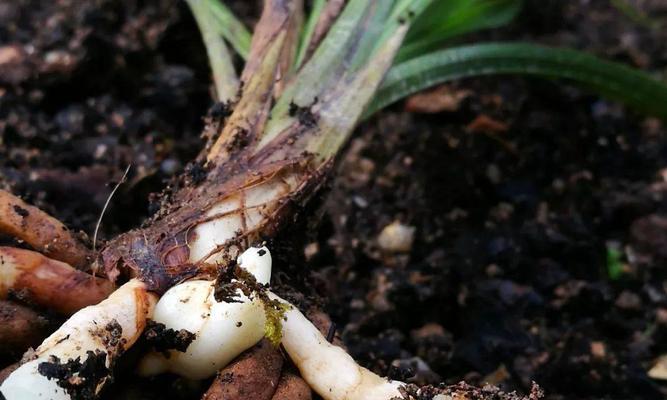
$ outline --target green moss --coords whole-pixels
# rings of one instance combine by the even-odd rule
[[[266,318],[264,329],[265,336],[274,346],[278,346],[282,338],[282,321],[284,318],[286,312],[290,309],[289,305],[280,302],[276,300],[262,300]]]
[[[290,305],[277,300],[270,299],[268,295],[268,286],[260,284],[250,272],[233,263],[225,268],[221,269],[214,285],[215,289],[214,294],[216,301],[229,303],[240,302],[237,294],[237,290],[241,290],[245,296],[251,299],[256,299],[260,301],[263,307],[265,314],[264,336],[275,346],[279,346],[282,336],[282,322],[286,312],[290,309]]]

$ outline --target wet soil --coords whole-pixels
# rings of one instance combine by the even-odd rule
[[[495,383],[503,389],[529,393],[532,380],[540,383],[548,399],[658,399],[667,396],[667,383],[647,376],[657,357],[667,352],[667,164],[667,130],[661,121],[646,118],[563,83],[509,77],[464,80],[427,94],[427,105],[448,99],[445,107],[425,113],[417,98],[391,107],[358,128],[316,210],[308,215],[307,232],[299,239],[277,243],[274,250],[285,282],[293,270],[309,274],[308,295],[318,294],[354,358],[375,371],[423,384],[441,382]],[[101,225],[100,241],[137,226],[156,210],[155,194],[200,151],[202,120],[210,106],[210,79],[204,51],[195,25],[182,2],[163,0],[118,2],[110,0],[52,2],[23,0],[0,2],[0,187],[9,189],[91,237],[108,194],[130,163],[129,181],[115,195]],[[605,0],[533,1],[509,29],[480,35],[479,39],[517,38],[577,48],[663,74],[667,64],[667,31],[644,26],[615,10]],[[383,251],[377,240],[384,227],[396,220],[415,229],[414,241],[407,251]],[[169,388],[173,399],[206,389],[202,386],[162,377],[152,386]],[[639,1],[655,21],[667,21],[667,8],[659,1]],[[235,9],[250,25],[257,16],[257,2],[236,1]],[[146,395],[145,385],[133,383],[128,390]]]

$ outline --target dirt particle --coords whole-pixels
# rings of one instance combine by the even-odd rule
[[[87,351],[85,360],[81,363],[81,358],[71,359],[63,364],[57,356],[50,356],[48,362],[43,362],[38,365],[38,372],[50,380],[55,379],[58,386],[62,387],[70,396],[74,400],[84,400],[95,398],[98,386],[109,377],[111,372],[106,365],[107,354],[98,350],[94,351]]]
[[[498,134],[505,133],[510,129],[507,123],[492,118],[487,115],[482,114],[479,115],[470,123],[465,128],[468,133],[475,133]]]
[[[414,369],[407,365],[391,365],[387,372],[387,379],[394,380],[405,381],[413,377],[415,373]]]
[[[157,352],[164,352],[170,350],[176,350],[181,352],[185,352],[190,344],[196,338],[196,334],[183,329],[176,331],[172,329],[168,329],[164,324],[149,320],[144,334],[146,340]]]
[[[419,93],[411,96],[407,99],[405,106],[406,111],[412,113],[435,114],[443,112],[455,112],[459,110],[463,102],[472,96],[472,91],[463,89],[455,89],[447,85],[443,85],[435,89]]]
[[[310,128],[317,126],[318,116],[311,111],[312,105],[305,107],[300,106],[291,101],[288,112],[291,117],[296,117],[301,125],[305,127]],[[316,98],[313,104],[317,102]]]
[[[17,205],[15,205],[14,204],[13,209],[15,213],[23,218],[29,216],[29,211]]]
[[[626,290],[621,293],[616,300],[615,304],[618,308],[629,311],[633,311],[640,310],[642,306],[642,302],[640,297],[636,294],[632,292]]]
[[[124,340],[122,337],[122,326],[114,319],[106,325],[105,330],[107,334],[104,336],[104,340],[105,346],[110,347],[116,347],[124,344]]]
[[[231,102],[217,102],[210,108],[208,113],[211,118],[218,119],[223,119],[231,115],[233,111],[232,107]]]
[[[58,344],[59,344],[69,339],[70,337],[69,333],[68,335],[60,339],[55,343]]]
[[[243,149],[249,145],[251,141],[251,137],[250,132],[246,129],[239,127],[237,127],[233,135],[232,139],[227,146],[227,150],[231,152],[236,151]]]
[[[191,180],[193,184],[197,184],[203,182],[206,178],[208,174],[202,163],[194,162],[187,165],[184,171]]]
[[[232,281],[236,278],[235,272],[236,268],[236,262],[232,260],[227,267],[221,268],[214,284],[214,297],[217,302],[221,302],[232,303],[239,302],[238,298],[237,290],[239,287],[240,283]]]

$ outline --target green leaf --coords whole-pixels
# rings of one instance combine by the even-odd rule
[[[579,51],[522,43],[488,43],[490,44],[469,45],[435,52],[406,61],[392,67],[370,106],[366,110],[365,117],[398,100],[433,85],[473,76],[509,74],[515,74],[567,79],[609,98],[620,101],[640,111],[667,119],[667,85],[644,72],[636,70],[621,64],[602,60],[593,56]]]
[[[207,53],[209,62],[212,72],[216,95],[217,100],[223,102],[229,101],[236,95],[239,85],[238,77],[234,68],[230,54],[221,36],[218,27],[219,24],[210,12],[210,5],[207,0],[186,0],[192,12],[201,34]]]
[[[618,246],[614,246],[607,244],[607,253],[606,257],[607,265],[607,272],[609,279],[614,280],[618,280],[623,275],[624,269],[622,258],[622,253]]]
[[[295,67],[299,68],[303,62],[317,23],[326,3],[325,0],[314,0],[312,7],[302,32],[298,53],[295,63]]]
[[[438,48],[445,42],[457,36],[485,29],[500,27],[510,22],[518,13],[521,9],[523,0],[447,0],[447,1],[434,1],[415,21],[396,60],[406,60]]]
[[[392,6],[392,10],[385,23],[382,29],[383,33],[377,40],[377,46],[378,48],[399,29],[407,23],[411,27],[413,27],[415,22],[418,22],[420,18],[426,10],[429,10],[434,4],[440,2],[436,0],[397,0]]]
[[[243,59],[247,59],[250,51],[251,39],[251,34],[240,20],[234,15],[230,9],[219,0],[197,0],[197,1],[206,3],[208,10],[217,22],[215,26],[219,34],[223,36]]]

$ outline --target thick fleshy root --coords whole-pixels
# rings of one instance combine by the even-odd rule
[[[357,364],[352,357],[341,348],[329,343],[316,327],[296,308],[290,305],[290,310],[286,312],[285,319],[282,323],[282,345],[310,387],[326,400],[388,400],[402,395],[398,389],[406,384],[402,382],[389,380],[379,376]],[[286,304],[290,304],[272,293],[271,298],[277,299]]]
[[[274,347],[268,340],[262,340],[256,346],[249,350],[228,366],[221,370],[201,400],[243,400],[247,399],[262,400],[271,400],[278,385],[283,363],[283,358],[278,348]]]
[[[264,335],[265,316],[262,302],[257,298],[250,300],[239,288],[235,292],[234,302],[216,301],[214,281],[194,280],[174,286],[163,295],[156,307],[154,317],[155,322],[175,331],[184,330],[196,336],[184,351],[177,350],[157,351],[149,354],[140,362],[139,373],[143,375],[153,375],[169,371],[193,379],[203,379],[213,375],[240,354],[260,341]],[[238,262],[241,267],[252,274],[258,283],[266,284],[270,281],[271,267],[271,257],[267,248],[250,248],[239,257]]]
[[[306,382],[298,375],[288,372],[284,372],[281,377],[276,390],[271,400],[312,400],[312,391]]]
[[[29,308],[10,301],[0,300],[0,355],[14,355],[19,356],[29,347],[38,345],[48,334],[53,324],[50,319]]]
[[[33,251],[8,247],[0,247],[0,299],[5,299],[11,293],[27,302],[41,306],[62,314],[69,315],[87,306],[99,303],[114,291],[114,286],[110,281],[92,276],[84,272],[78,270],[63,262],[57,261]]]
[[[265,312],[259,299],[249,300],[238,288],[236,293],[241,303],[218,302],[215,298],[213,281],[189,281],[174,287],[165,293],[156,306],[154,321],[173,331],[187,330],[197,336],[183,351],[169,350],[168,356],[157,352],[145,356],[140,365],[140,373],[150,375],[168,371],[194,379],[202,379],[212,375],[219,369],[225,366],[238,355],[258,342],[264,334]],[[280,322],[282,326],[282,336],[281,343],[307,383],[316,392],[326,400],[388,400],[400,395],[399,388],[405,383],[385,379],[358,365],[343,349],[328,342],[322,333],[296,308],[267,290],[268,297],[284,304],[286,309],[284,317]],[[239,265],[252,274],[258,283],[266,284],[270,281],[271,257],[267,248],[250,248],[238,258]],[[208,396],[214,400],[213,393],[224,393],[235,388],[224,386],[222,381]],[[290,382],[290,390],[299,390],[294,382]],[[250,358],[245,363],[253,363],[258,360]],[[325,320],[322,325],[330,325]]]
[[[30,205],[8,192],[0,190],[0,232],[23,240],[33,248],[54,259],[65,262],[78,268],[86,268],[92,260],[91,252],[82,242],[75,238],[72,234],[62,223],[35,207]]]
[[[138,280],[132,280],[122,286],[107,299],[97,305],[84,308],[75,314],[54,333],[45,340],[32,355],[25,355],[30,360],[23,364],[0,385],[0,392],[8,400],[47,398],[57,400],[72,400],[94,398],[106,383],[111,380],[113,366],[120,355],[135,343],[140,336],[146,324],[147,319],[151,317],[156,300],[156,296],[146,290],[146,286]]]

